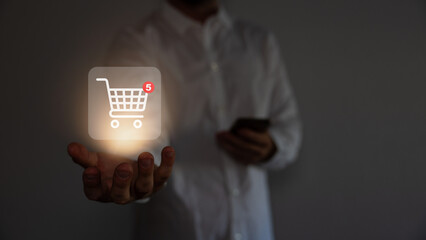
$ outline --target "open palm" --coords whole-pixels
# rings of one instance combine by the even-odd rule
[[[137,161],[115,155],[104,153],[88,151],[86,147],[78,143],[72,143],[68,145],[68,152],[74,161],[85,169],[83,173],[83,182],[85,195],[92,200],[104,202],[114,202],[120,204],[125,204],[135,200],[147,197],[161,189],[171,174],[174,161],[175,154],[172,147],[165,147],[162,151],[162,161],[158,168],[154,163],[154,156],[146,151],[140,154]]]

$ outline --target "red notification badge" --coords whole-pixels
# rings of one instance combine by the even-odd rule
[[[153,83],[149,81],[148,81],[144,83],[143,86],[143,91],[146,93],[152,93],[154,91],[155,87]]]

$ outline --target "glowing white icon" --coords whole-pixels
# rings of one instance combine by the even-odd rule
[[[96,78],[96,81],[101,81],[105,82],[109,100],[110,106],[109,116],[112,118],[135,118],[133,125],[136,128],[141,128],[142,124],[141,118],[144,118],[144,115],[142,114],[145,110],[148,97],[148,93],[144,92],[143,88],[110,88],[109,83],[107,78]],[[118,119],[113,119],[110,124],[112,128],[119,128],[119,123]]]
[[[153,140],[157,139],[161,136],[162,124],[162,94],[161,73],[157,68],[153,67],[95,67],[90,70],[88,74],[88,135],[95,140]]]

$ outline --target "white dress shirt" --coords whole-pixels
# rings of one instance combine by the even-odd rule
[[[230,18],[222,8],[217,15],[208,19],[203,25],[190,19],[166,3],[162,8],[154,12],[136,26],[127,28],[118,35],[111,49],[108,65],[117,66],[156,66],[162,74],[162,83],[167,105],[163,115],[165,128],[163,136],[176,150],[176,160],[171,180],[165,188],[153,196],[138,214],[144,215],[138,226],[142,239],[224,239],[271,240],[273,235],[266,170],[283,168],[295,159],[301,140],[301,125],[298,118],[297,107],[280,55],[280,51],[273,35],[261,28],[240,20]],[[215,134],[221,130],[228,130],[238,117],[269,118],[272,122],[269,131],[278,149],[275,155],[268,162],[258,165],[245,166],[235,161],[216,145]]]

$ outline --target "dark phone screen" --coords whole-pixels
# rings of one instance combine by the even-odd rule
[[[246,128],[259,132],[266,132],[270,124],[270,120],[268,119],[248,118],[240,118],[238,119],[237,119],[231,128],[231,132],[234,134],[236,134],[238,130],[242,128]]]

